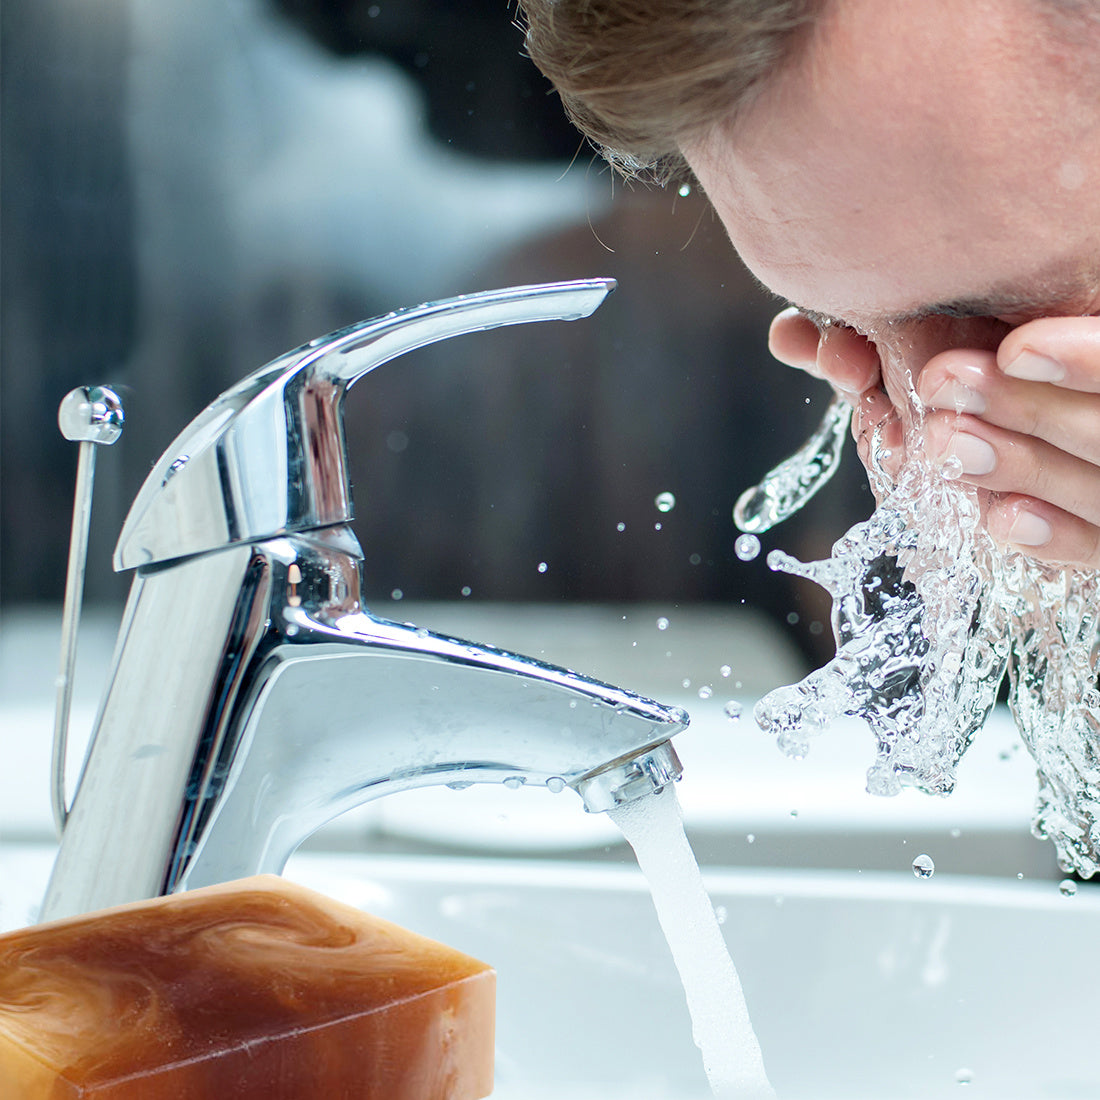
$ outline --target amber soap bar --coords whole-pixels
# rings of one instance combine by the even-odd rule
[[[0,937],[0,1096],[5,1100],[440,1100],[476,1100],[492,1092],[496,976],[490,967],[457,951],[274,876],[261,876],[24,929]]]

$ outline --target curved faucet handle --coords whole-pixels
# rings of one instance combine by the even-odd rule
[[[156,464],[138,494],[124,524],[113,559],[116,571],[149,565],[244,542],[346,522],[353,517],[344,438],[343,401],[347,388],[372,369],[409,351],[457,335],[513,324],[552,319],[571,320],[589,316],[615,286],[614,279],[592,279],[488,291],[413,307],[344,328],[285,354],[225,391],[184,430]]]

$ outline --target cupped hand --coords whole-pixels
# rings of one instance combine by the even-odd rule
[[[923,427],[928,454],[957,472],[960,480],[990,491],[986,523],[994,538],[1040,559],[1067,566],[1100,568],[1100,316],[1035,319],[1007,332],[993,350],[956,347],[932,355],[917,373],[916,393],[930,412]],[[888,393],[875,343],[851,329],[834,325],[821,330],[797,310],[784,310],[771,325],[770,346],[776,359],[826,380],[854,406],[853,430],[861,459],[867,466],[872,440],[901,456],[903,430],[898,410],[905,407],[904,396]]]
[[[1064,565],[1100,567],[1100,316],[1035,319],[1010,331],[994,352],[948,350],[930,359],[918,378],[917,392],[927,406],[938,411],[928,418],[925,429],[929,454],[946,462],[952,459],[961,479],[994,493],[987,515],[987,527],[996,540],[1017,546],[1034,557]]]

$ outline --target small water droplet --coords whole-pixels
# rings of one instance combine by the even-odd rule
[[[1017,880],[1021,881],[1025,878],[1023,872],[1018,872],[1016,876]]]
[[[709,699],[713,693],[713,688],[709,685],[703,685],[698,690],[698,697],[701,699]]]
[[[1076,895],[1078,888],[1076,882],[1070,879],[1064,879],[1059,884],[1059,890],[1062,895],[1066,897],[1072,897]]]
[[[399,588],[394,588],[391,593],[391,598],[395,601],[400,601],[403,597],[403,591]]]
[[[963,465],[961,459],[956,455],[949,455],[943,462],[941,466],[941,473],[945,480],[956,480],[963,474]]]
[[[468,597],[472,594],[472,589],[468,586],[463,586],[461,590],[461,595],[464,597]]]
[[[422,639],[429,637],[429,631],[425,627],[420,627],[415,632],[417,637]]]
[[[723,665],[720,669],[720,673],[723,678],[727,678],[731,675],[732,671],[731,666],[727,665]]]
[[[790,816],[793,818],[797,818],[799,813],[798,809],[790,809]]]
[[[664,513],[668,513],[675,507],[676,499],[673,492],[665,491],[658,494],[655,499],[655,505],[658,511]]]
[[[735,552],[738,558],[743,561],[751,561],[760,555],[761,545],[759,538],[752,534],[741,534],[735,541]]]
[[[616,526],[616,530],[621,533],[625,531],[626,527],[625,522],[619,522]]]
[[[747,843],[754,844],[756,839],[755,834],[749,833],[746,837]]]
[[[545,561],[538,563],[537,569],[540,574],[546,573],[548,569],[548,565]]]
[[[562,792],[566,786],[565,780],[562,777],[554,776],[547,779],[545,785],[551,792],[556,794]]]
[[[654,523],[654,531],[658,531],[662,530],[662,525],[659,521]]]
[[[688,678],[682,679],[682,687],[686,689],[691,687],[691,680]]]
[[[714,907],[714,911],[716,922],[720,925],[725,924],[728,918],[728,910],[726,906],[722,905],[718,905]]]
[[[514,790],[518,789],[524,785],[526,781],[524,777],[518,776],[511,776],[503,780],[504,787]]]
[[[446,784],[447,788],[456,791],[464,790],[473,786],[473,782],[469,781],[453,781]]]
[[[679,187],[678,192],[679,196],[685,198],[691,195],[691,187],[689,183],[684,183]]]
[[[730,700],[725,705],[723,709],[725,714],[730,721],[737,721],[741,717],[742,711],[742,706],[737,700]]]
[[[664,616],[658,618],[656,623],[658,630],[663,631],[668,629],[669,625],[669,620]]]
[[[973,1071],[965,1067],[957,1070],[955,1076],[956,1083],[960,1085],[968,1085],[972,1083],[973,1079]]]
[[[912,863],[912,869],[915,876],[920,879],[927,879],[933,876],[935,869],[934,862],[931,857],[925,854],[921,854],[914,859]]]

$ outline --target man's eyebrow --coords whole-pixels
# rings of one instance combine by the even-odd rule
[[[1020,314],[1033,310],[1049,307],[1049,296],[1027,295],[996,295],[943,301],[884,318],[885,324],[894,325],[924,320],[933,317],[971,318],[992,317]]]
[[[993,295],[947,300],[892,314],[886,314],[873,318],[848,319],[820,312],[788,302],[820,330],[833,326],[842,326],[868,332],[880,327],[884,328],[922,321],[934,317],[970,318],[993,317],[1021,314],[1036,310],[1041,311],[1049,307],[1049,295],[1004,295]]]

